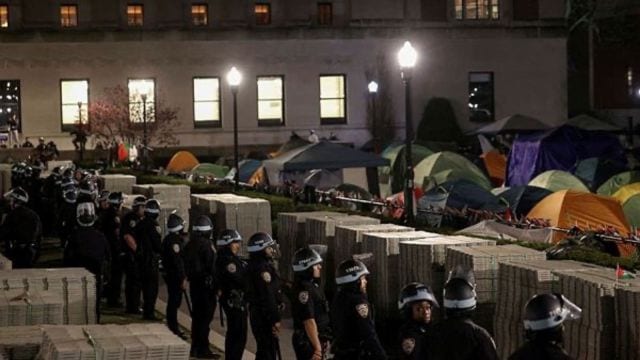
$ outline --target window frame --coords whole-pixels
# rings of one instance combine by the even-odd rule
[[[145,12],[144,8],[144,4],[134,3],[127,3],[125,11],[126,11],[127,25],[128,27],[133,28],[139,28],[144,26],[144,16]],[[140,16],[140,22],[138,25],[135,21],[137,18],[137,14],[133,13],[130,15],[134,17],[130,18],[129,8],[139,7],[141,9]],[[135,20],[134,21],[130,21],[131,19]]]
[[[138,122],[132,121],[131,114],[131,106],[132,102],[130,100],[131,95],[129,91],[129,85],[130,81],[139,81],[144,80],[153,82],[153,92],[154,98],[153,102],[154,115],[153,120],[147,120],[147,123],[151,123],[155,122],[155,112],[157,104],[157,83],[155,77],[131,77],[127,79],[127,84],[126,84],[128,103],[128,112],[129,122],[136,126],[143,126],[144,122],[144,117]],[[140,101],[141,106],[143,101]],[[148,103],[146,107],[149,107]]]
[[[68,104],[63,102],[63,93],[62,88],[64,82],[69,82],[86,81],[87,85],[87,95],[86,112],[87,116],[85,124],[88,124],[90,120],[89,118],[90,94],[90,78],[61,78],[59,81],[59,89],[60,103],[59,101],[60,109],[60,123],[62,132],[69,132],[73,131],[76,127],[75,123],[71,124],[64,124],[64,113],[63,109],[65,105],[74,105],[72,104]],[[77,103],[74,104],[77,106]]]
[[[192,3],[191,5],[190,3],[191,15],[191,26],[199,28],[205,27],[209,26],[209,7],[207,3]],[[203,7],[204,9],[204,23],[196,23],[196,19],[194,11],[195,6],[196,7]]]
[[[222,95],[222,82],[221,77],[217,76],[193,76],[191,84],[192,88],[192,116],[194,128],[223,128],[223,116],[222,118],[223,111],[222,106],[223,102]],[[196,102],[213,102],[208,100],[206,101],[196,101],[195,96],[195,81],[199,79],[217,79],[218,81],[218,114],[219,120],[204,120],[196,121],[195,114],[195,106]]]
[[[496,95],[495,90],[495,71],[479,71],[475,70],[473,71],[469,71],[467,75],[467,96],[470,96],[471,78],[472,74],[487,74],[490,76],[491,92],[491,118],[484,120],[474,120],[472,117],[473,111],[470,110],[468,106],[467,107],[468,112],[469,110],[468,121],[472,123],[481,124],[493,123],[496,119],[495,114],[495,99]]]
[[[60,4],[59,8],[60,12],[59,11],[60,21],[60,27],[64,29],[77,28],[79,25],[79,8],[78,4]],[[73,17],[71,17],[70,13],[66,13],[66,19],[64,14],[63,16],[63,10],[64,8],[74,9]],[[69,21],[69,23],[65,25],[65,20]],[[73,20],[73,22],[70,21]]]
[[[317,2],[317,17],[316,19],[317,25],[322,26],[329,26],[333,25],[333,4],[332,2],[324,1],[319,1],[321,2]],[[320,9],[324,6],[328,6],[329,10],[329,22],[327,23],[321,21],[322,18]]]
[[[343,73],[323,73],[318,75],[318,103],[319,107],[318,107],[320,122],[321,125],[348,125],[348,101],[347,103],[348,96],[347,91],[348,87],[347,82],[347,74]],[[343,87],[344,99],[342,97],[344,109],[344,117],[340,118],[322,118],[322,100],[326,100],[341,99],[341,98],[322,98],[321,87],[321,78],[324,77],[339,77],[337,76],[343,77]]]
[[[506,0],[486,0],[490,3],[486,6],[488,6],[489,10],[487,18],[483,18],[479,17],[480,13],[479,11],[480,7],[478,5],[484,0],[453,0],[453,19],[456,21],[479,21],[483,22],[492,21],[500,21],[502,17],[501,14],[502,7],[501,2],[504,2]],[[475,18],[467,16],[467,4],[471,2],[475,2],[476,6],[476,16]],[[460,17],[458,17],[457,4],[455,2],[460,1],[461,5]],[[494,7],[497,8],[497,17],[493,17],[493,11]]]
[[[22,132],[22,125],[23,123],[21,115],[22,106],[21,108],[22,98],[22,87],[21,80],[19,79],[1,79],[0,82],[0,86],[7,82],[17,82],[18,84],[18,97],[17,106],[18,110],[17,111],[19,120],[18,129],[19,132]]]
[[[255,3],[254,4],[254,12],[253,10],[254,15],[255,25],[258,26],[267,26],[271,25],[272,21],[272,14],[271,3],[267,2],[257,2]],[[266,6],[267,12],[267,19],[266,23],[262,23],[258,22],[259,16],[258,18],[257,7],[259,6]]]
[[[5,3],[1,3],[0,6],[0,8],[4,8],[6,11],[6,26],[0,26],[0,32],[1,31],[5,31],[9,29],[11,25],[10,16],[10,9],[9,4]],[[1,19],[0,20],[0,25],[2,24]]]
[[[272,74],[270,75],[260,75],[256,76],[256,117],[259,127],[270,127],[285,126],[286,112],[286,104],[285,97],[286,99],[285,86],[285,75],[280,74],[276,75]],[[281,78],[281,84],[282,96],[279,100],[275,99],[260,99],[260,96],[258,82],[260,78]],[[281,119],[260,119],[259,105],[261,101],[281,101],[282,105],[282,115]]]

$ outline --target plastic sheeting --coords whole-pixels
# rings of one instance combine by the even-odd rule
[[[483,237],[487,237],[505,240],[520,241],[543,243],[551,243],[553,238],[553,230],[545,228],[546,229],[523,229],[499,223],[494,220],[486,220],[456,232],[456,234]]]

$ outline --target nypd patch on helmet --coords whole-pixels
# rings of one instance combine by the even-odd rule
[[[356,310],[359,316],[360,316],[363,318],[367,318],[369,313],[369,309],[368,304],[363,303],[356,306]]]
[[[173,250],[176,254],[180,252],[180,248],[179,244],[173,244],[172,248]]]
[[[402,344],[401,344],[403,352],[408,355],[412,354],[415,347],[415,339],[413,338],[405,338],[404,340],[403,338]]]
[[[131,220],[129,223],[129,227],[131,227],[132,228],[136,226],[136,222],[135,220]]]
[[[233,263],[229,263],[226,268],[229,273],[235,273],[237,270],[236,265]]]
[[[261,275],[262,278],[265,282],[270,283],[271,281],[271,277],[270,273],[265,271]]]
[[[299,300],[301,304],[305,304],[308,302],[309,298],[309,293],[306,291],[301,291],[298,296],[298,300]]]

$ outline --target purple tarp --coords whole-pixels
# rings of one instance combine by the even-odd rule
[[[509,156],[507,170],[507,186],[525,185],[538,174],[550,170],[560,170],[573,172],[579,161],[586,158],[595,157],[607,158],[622,164],[627,163],[623,148],[616,136],[599,132],[584,131],[570,126],[562,126],[552,130],[527,134],[519,134],[514,141]]]

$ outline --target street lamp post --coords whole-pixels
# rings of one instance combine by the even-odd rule
[[[368,85],[368,90],[371,98],[372,110],[372,127],[374,146],[374,150],[376,154],[380,153],[379,129],[378,126],[376,106],[377,98],[378,85],[376,81],[371,81]]]
[[[147,94],[145,91],[141,96],[143,104],[143,147],[142,151],[143,161],[143,171],[146,172],[148,171],[148,167],[147,150],[148,146],[147,123],[147,105],[146,107],[147,99]]]
[[[77,102],[78,108],[78,124],[77,128],[76,141],[80,142],[79,146],[80,154],[80,161],[83,161],[84,159],[85,142],[84,141],[84,132],[82,120],[82,103],[83,102],[79,101]]]
[[[227,76],[227,81],[231,89],[233,97],[233,130],[234,134],[233,138],[234,144],[234,165],[235,169],[234,178],[234,188],[236,192],[239,190],[239,151],[238,130],[237,107],[237,94],[239,86],[242,80],[242,74],[235,68],[237,67],[232,67]]]
[[[409,41],[406,41],[398,53],[398,60],[401,70],[401,76],[404,84],[405,92],[405,164],[406,164],[404,190],[405,220],[409,225],[414,223],[413,201],[414,173],[412,158],[412,146],[413,134],[411,98],[411,80],[412,72],[417,60],[417,53]]]

